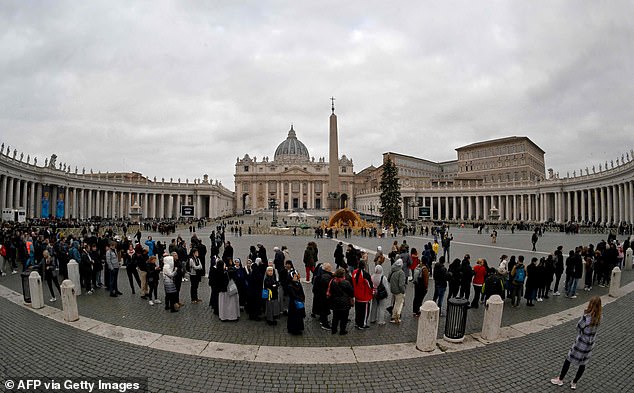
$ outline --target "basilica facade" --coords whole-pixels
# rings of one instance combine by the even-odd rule
[[[267,157],[263,157],[259,160],[246,154],[241,159],[237,158],[235,166],[235,203],[238,213],[247,211],[256,212],[269,209],[269,202],[274,201],[279,211],[309,210],[322,210],[327,209],[328,196],[331,191],[329,185],[329,175],[330,165],[327,159],[323,157],[317,158],[311,157],[307,148],[298,138],[292,125],[286,139],[280,143],[276,149],[272,160]],[[340,207],[353,207],[354,199],[354,173],[352,160],[343,155],[338,158],[339,185],[338,202]]]

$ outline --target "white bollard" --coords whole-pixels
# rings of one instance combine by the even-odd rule
[[[481,336],[484,340],[495,341],[499,336],[502,318],[504,302],[499,295],[493,295],[487,300],[485,309],[483,325]]]
[[[624,263],[624,270],[632,270],[633,265],[634,261],[634,257],[632,248],[631,247],[626,250],[626,251]]]
[[[76,260],[71,259],[67,266],[68,270],[68,279],[73,282],[74,286],[78,289],[75,291],[75,295],[77,296],[81,295],[81,285],[79,269],[79,265]]]
[[[612,271],[611,276],[611,278],[609,290],[609,296],[612,297],[619,297],[620,288],[621,284],[621,271],[619,267],[615,267]]]
[[[430,300],[424,303],[420,309],[421,315],[419,315],[416,348],[421,351],[430,352],[435,350],[438,332],[439,316],[440,310],[436,303]]]
[[[61,287],[62,306],[63,312],[63,317],[65,321],[70,322],[77,321],[79,317],[76,297],[75,290],[75,286],[71,280],[67,279],[62,282]]]
[[[38,272],[32,271],[29,276],[29,286],[31,297],[31,307],[35,309],[40,309],[44,307],[43,288],[42,281],[40,276]]]

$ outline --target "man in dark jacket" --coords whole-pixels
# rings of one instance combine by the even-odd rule
[[[313,304],[313,314],[319,315],[320,325],[322,329],[327,330],[333,329],[328,320],[328,316],[330,315],[330,309],[328,306],[327,292],[329,283],[333,277],[332,270],[332,265],[329,263],[325,263],[321,265],[321,272],[319,276],[315,276],[315,280],[313,286],[314,301]]]
[[[336,334],[338,325],[339,325],[339,334],[344,335],[348,333],[346,329],[350,309],[352,305],[352,301],[354,294],[353,288],[349,281],[345,279],[345,269],[339,268],[335,273],[333,278],[330,282],[327,292],[330,305],[333,311],[332,327],[331,330],[332,334]]]
[[[433,276],[435,287],[435,289],[433,297],[433,301],[437,302],[437,304],[440,310],[440,316],[443,316],[442,307],[447,286],[447,270],[444,265],[445,257],[441,256],[438,261],[435,265],[433,271]]]
[[[562,250],[563,246],[559,245],[554,253],[555,261],[555,277],[554,296],[560,296],[560,293],[558,289],[561,277],[564,271],[564,259]]]
[[[575,292],[576,292],[575,266],[575,253],[573,250],[569,250],[569,255],[566,259],[565,266],[565,272],[566,276],[565,289],[566,297],[571,298],[576,298]]]

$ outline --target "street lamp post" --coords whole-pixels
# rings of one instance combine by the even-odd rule
[[[278,205],[276,199],[274,198],[270,198],[269,201],[269,208],[272,209],[272,221],[271,226],[276,226],[277,224],[277,209]]]

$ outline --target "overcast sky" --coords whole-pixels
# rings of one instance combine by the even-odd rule
[[[546,166],[563,173],[613,159],[634,147],[634,34],[634,4],[630,1],[550,1],[398,1],[306,1],[206,1],[118,1],[5,1],[0,3],[0,141],[42,161],[56,152],[59,162],[104,171],[138,171],[150,177],[192,179],[206,174],[233,189],[233,175],[237,156],[271,156],[293,123],[298,137],[316,158],[328,155],[329,96],[335,96],[339,127],[339,152],[353,159],[356,172],[371,164],[378,165],[384,152],[393,151],[437,161],[456,159],[455,147],[486,139],[515,135],[527,136],[546,151]]]

